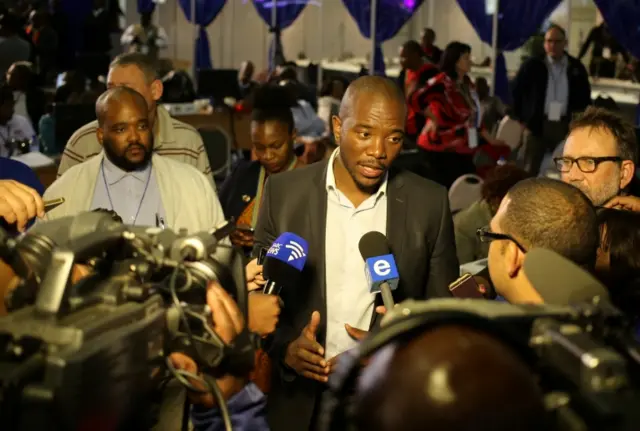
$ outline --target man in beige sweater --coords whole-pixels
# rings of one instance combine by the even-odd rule
[[[149,119],[153,132],[155,144],[154,152],[158,155],[168,157],[192,165],[204,174],[213,182],[210,166],[201,136],[194,128],[170,116],[162,106],[158,106],[157,101],[161,98],[163,90],[162,82],[158,79],[154,65],[147,56],[135,52],[118,56],[111,64],[107,80],[108,88],[123,86],[133,89],[142,95],[146,101],[149,109]],[[72,167],[85,161],[99,154],[102,150],[96,134],[98,127],[98,122],[94,121],[78,129],[69,140],[62,155],[58,172],[58,178]]]

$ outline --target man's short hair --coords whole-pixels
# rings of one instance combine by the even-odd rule
[[[122,67],[131,66],[136,66],[142,71],[145,76],[146,80],[150,83],[158,78],[156,62],[147,55],[139,53],[126,53],[118,56],[111,62],[110,69],[120,66]]]
[[[560,32],[565,40],[567,39],[567,37],[565,29],[559,25],[554,23],[552,23],[548,28],[546,32],[545,33],[555,29],[556,30]]]
[[[422,56],[423,55],[423,51],[421,46],[417,41],[413,40],[409,40],[402,45],[402,48],[405,53],[412,52],[418,56]]]
[[[599,239],[599,229],[595,210],[590,200],[582,191],[571,185],[560,181],[547,178],[530,178],[519,182],[510,189],[506,196],[510,201],[506,212],[500,223],[504,233],[511,235],[528,250],[532,248],[545,248],[556,252],[579,265],[590,268],[594,265]]]
[[[256,89],[252,97],[253,101],[252,110],[252,121],[263,123],[267,121],[274,121],[282,123],[286,125],[290,133],[295,129],[293,114],[291,108],[297,105],[296,101],[288,90],[283,86],[272,84],[265,84]]]
[[[104,123],[109,105],[112,101],[120,102],[119,101],[124,98],[128,98],[138,104],[142,107],[143,112],[148,112],[148,109],[146,101],[142,95],[129,87],[121,86],[109,89],[100,95],[96,103],[96,117],[101,128]]]
[[[637,138],[634,126],[628,121],[619,115],[606,109],[598,107],[590,106],[584,112],[571,122],[570,127],[570,133],[578,129],[588,128],[602,130],[609,132],[616,140],[618,156],[625,160],[630,160],[637,164],[638,154],[638,147]]]

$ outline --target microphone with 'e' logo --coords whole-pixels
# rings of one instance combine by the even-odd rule
[[[394,301],[391,291],[398,288],[399,276],[395,260],[388,245],[387,238],[382,233],[375,231],[371,231],[362,236],[359,242],[359,249],[362,256],[365,261],[365,270],[368,284],[372,293],[381,292],[385,307],[389,312],[394,306]]]

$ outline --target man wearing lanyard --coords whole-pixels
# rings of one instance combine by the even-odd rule
[[[523,63],[514,81],[513,90],[513,111],[512,116],[531,132],[531,137],[526,146],[524,157],[525,168],[533,174],[537,174],[545,154],[552,151],[562,141],[566,138],[570,121],[574,115],[583,111],[591,102],[591,88],[586,69],[579,60],[567,54],[565,50],[567,42],[565,32],[561,27],[552,25],[545,35],[544,47],[546,54],[543,58],[532,58]]]
[[[225,220],[218,199],[208,179],[193,166],[153,154],[154,143],[145,100],[139,93],[127,87],[115,87],[104,93],[96,103],[98,121],[97,137],[104,150],[99,155],[71,168],[45,191],[45,199],[65,197],[65,203],[48,213],[46,219],[59,218],[98,208],[116,211],[127,225],[154,226],[176,230],[185,228],[190,232],[210,230]]]

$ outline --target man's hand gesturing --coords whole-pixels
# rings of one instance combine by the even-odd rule
[[[309,322],[302,331],[301,335],[288,346],[285,358],[285,364],[297,372],[301,376],[321,382],[327,382],[330,368],[324,358],[324,349],[316,340],[316,335],[320,322],[320,313],[315,310],[312,314]]]

